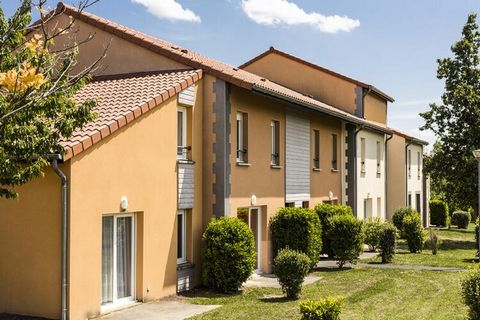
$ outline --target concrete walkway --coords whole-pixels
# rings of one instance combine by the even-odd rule
[[[276,276],[272,274],[255,274],[242,285],[245,287],[260,287],[279,288],[281,287]],[[308,285],[318,281],[323,278],[318,276],[312,275],[308,275],[305,279],[303,285]]]
[[[102,320],[134,320],[132,319],[141,320],[181,320],[207,312],[220,307],[219,305],[197,305],[172,301],[155,301],[157,302],[144,303],[125,309],[110,313],[100,318]]]

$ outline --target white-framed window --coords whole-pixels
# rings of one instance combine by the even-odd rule
[[[376,162],[377,174],[381,174],[381,145],[380,141],[377,141],[376,144]]]
[[[422,161],[420,152],[417,152],[417,178],[420,179],[421,177],[421,167],[422,163],[421,163]]]
[[[178,210],[177,213],[177,264],[179,264],[187,262],[186,255],[186,231],[187,217],[186,210]]]
[[[361,162],[361,173],[365,173],[366,171],[366,140],[365,138],[361,138],[360,140],[360,144]]]
[[[313,131],[313,145],[314,143],[313,152],[313,168],[316,169],[320,169],[320,134],[319,130],[315,129]]]
[[[248,114],[241,112],[237,112],[236,119],[237,129],[236,134],[237,132],[237,162],[243,163],[247,161],[247,156],[248,134]]]
[[[186,159],[188,151],[187,142],[187,112],[186,108],[182,107],[178,107],[177,112],[177,159]]]
[[[331,168],[333,170],[338,170],[338,139],[336,134],[332,134],[332,149]]]
[[[411,156],[411,151],[409,148],[408,152],[408,156],[407,154],[408,160],[407,159],[408,163],[408,177],[411,178],[411,163],[412,163],[411,159],[412,161]]]
[[[273,120],[275,121],[271,121],[271,165],[275,166],[279,166],[280,164],[280,123],[281,122]]]

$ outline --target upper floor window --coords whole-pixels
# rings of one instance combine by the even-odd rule
[[[179,107],[177,110],[177,159],[187,159],[187,155],[190,148],[187,145],[187,110],[183,107]]]
[[[332,170],[338,170],[338,141],[337,136],[336,134],[332,134],[332,162],[331,166]]]
[[[365,173],[366,171],[366,142],[365,138],[361,138],[360,142],[361,146],[360,145],[361,161],[361,173]]]
[[[417,178],[420,179],[421,177],[421,156],[420,152],[417,152]]]
[[[280,164],[280,122],[278,121],[271,121],[271,165],[275,166],[279,166]]]
[[[408,177],[411,178],[411,159],[412,161],[411,156],[411,151],[409,148],[408,152],[408,156],[407,154],[408,160],[407,158],[408,164]]]
[[[377,174],[380,174],[381,172],[381,145],[380,141],[377,141],[376,144],[376,155],[377,165],[376,163],[377,170]]]
[[[236,129],[237,137],[237,162],[248,162],[247,152],[248,140],[248,116],[246,113],[238,112],[236,117],[237,131]]]
[[[316,169],[320,169],[320,135],[319,130],[313,130],[313,145],[314,143],[313,150],[313,168]]]

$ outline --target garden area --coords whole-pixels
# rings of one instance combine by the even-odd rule
[[[205,247],[204,286],[185,295],[185,302],[202,305],[220,305],[221,307],[191,319],[291,319],[314,320],[359,319],[478,319],[480,307],[480,272],[478,268],[476,236],[476,225],[471,222],[471,211],[457,211],[449,213],[447,205],[440,201],[431,201],[430,206],[432,227],[424,228],[419,213],[409,207],[397,209],[393,215],[393,223],[374,218],[362,220],[355,217],[350,207],[337,205],[319,204],[314,210],[301,208],[281,208],[270,220],[274,271],[280,286],[250,286],[246,282],[252,274],[255,263],[255,247],[253,233],[244,222],[236,218],[224,218],[213,220],[207,228],[204,235]],[[302,285],[307,276],[316,280]],[[434,270],[429,267],[440,267],[446,269]],[[335,262],[325,266],[324,261]]]

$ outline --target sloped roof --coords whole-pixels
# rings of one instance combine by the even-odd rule
[[[391,127],[389,127],[392,131],[393,133],[406,139],[407,141],[407,142],[415,144],[423,145],[425,146],[430,144],[428,142],[415,137]]]
[[[252,91],[275,97],[288,102],[345,120],[352,123],[364,125],[374,130],[382,132],[391,133],[389,129],[364,119],[360,118],[280,85],[254,74],[207,57],[205,56],[162,40],[155,38],[118,24],[86,12],[80,12],[74,7],[60,2],[55,11],[50,14],[57,14],[64,13],[70,15],[79,20],[126,40],[178,62],[195,69],[201,69],[205,72],[236,86]],[[31,28],[32,31],[38,23],[34,23]]]
[[[272,53],[274,53],[296,62],[331,75],[338,78],[342,79],[357,85],[363,88],[370,90],[378,95],[383,98],[391,102],[395,102],[393,98],[385,93],[374,86],[350,77],[344,75],[331,70],[321,66],[315,64],[280,50],[270,46],[269,50],[268,50],[255,57],[238,67],[242,69],[255,62]]]
[[[75,94],[74,99],[79,103],[92,98],[98,102],[93,111],[97,113],[97,118],[81,129],[74,132],[72,137],[61,143],[67,150],[62,160],[67,160],[87,149],[134,120],[140,117],[202,78],[202,70],[181,70],[117,75],[97,77]]]

